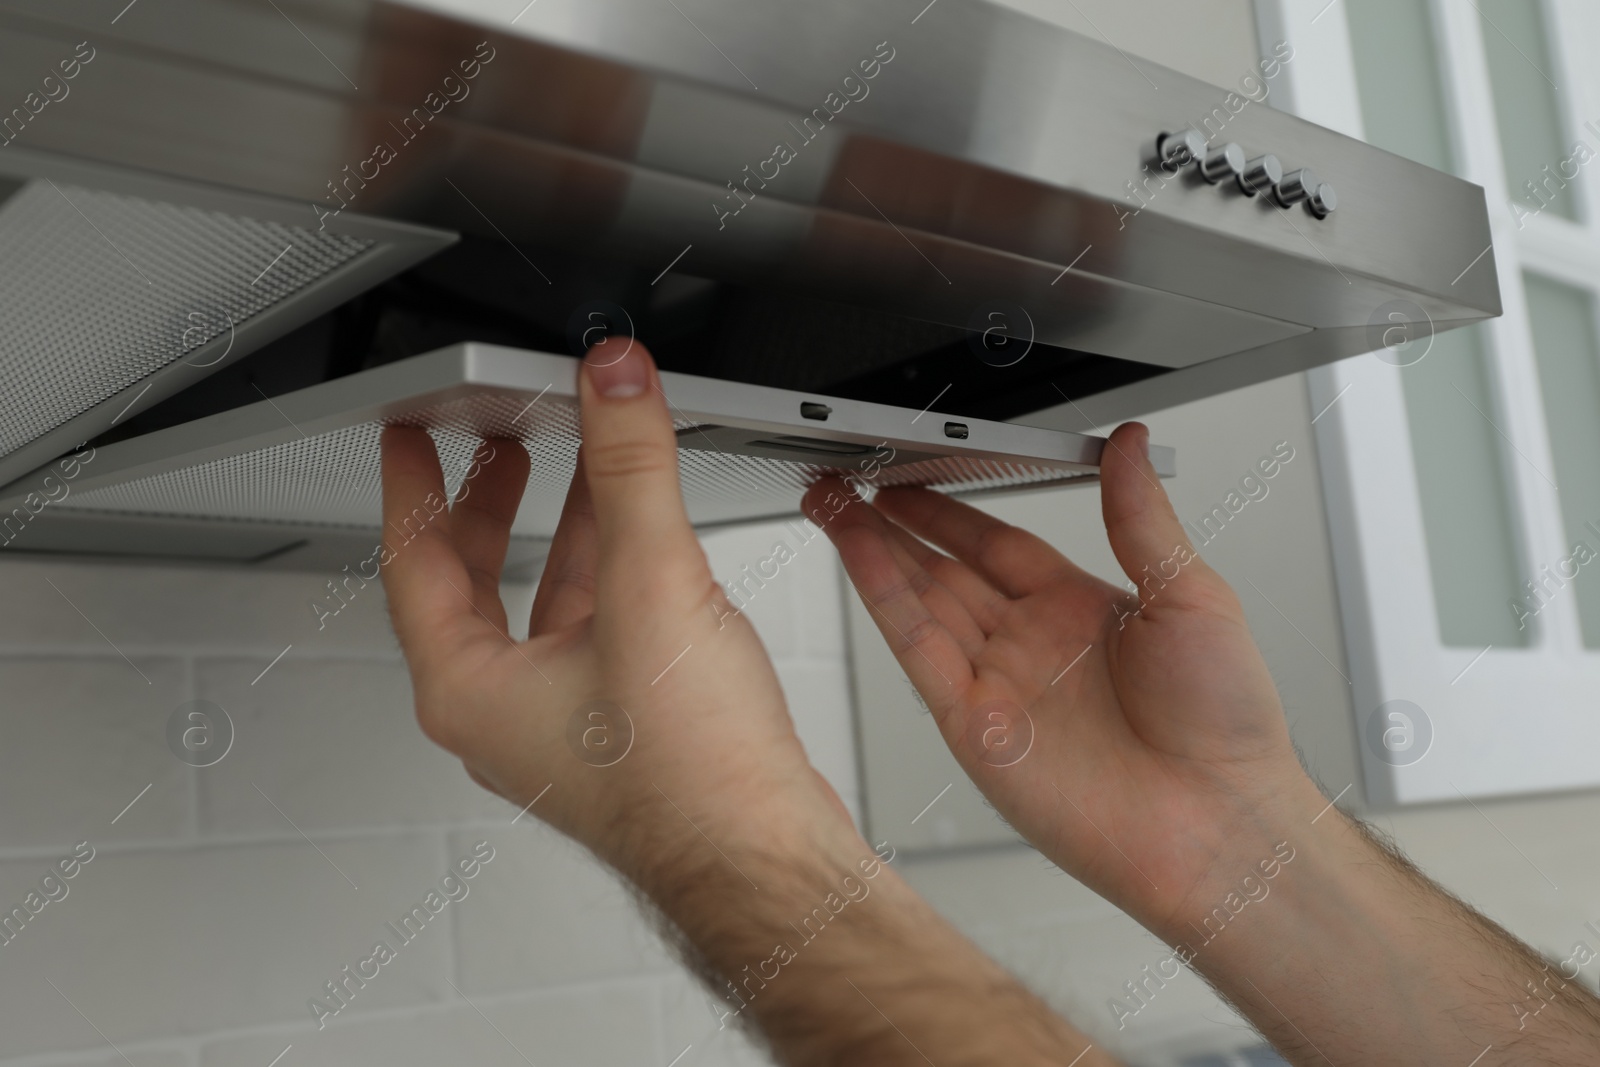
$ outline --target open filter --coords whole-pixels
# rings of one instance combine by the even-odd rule
[[[0,486],[35,468],[437,252],[457,240],[453,233],[387,220],[347,216],[319,229],[308,205],[9,147],[0,164],[0,306],[0,363],[8,386],[0,397]]]
[[[520,440],[532,459],[529,485],[513,529],[524,557],[553,533],[581,441],[577,386],[578,359],[469,342],[97,448],[74,466],[73,477],[44,492],[44,470],[8,489],[0,524],[17,549],[247,560],[320,556],[306,550],[330,536],[372,543],[381,525],[379,437],[385,425],[423,426],[435,438],[450,495],[459,493],[479,442],[487,438]],[[703,526],[796,514],[804,487],[829,472],[853,479],[866,490],[914,483],[958,494],[1091,482],[1098,474],[1103,438],[669,373],[660,376],[677,428],[683,492],[692,521]],[[1153,446],[1152,461],[1163,475],[1173,474],[1173,450]]]

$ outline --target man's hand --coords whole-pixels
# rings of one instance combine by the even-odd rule
[[[752,626],[730,610],[687,520],[678,484],[675,438],[648,354],[637,344],[632,355],[604,366],[586,364],[580,377],[584,439],[581,457],[531,612],[528,640],[512,640],[499,593],[499,574],[529,469],[528,456],[516,441],[486,441],[463,499],[427,522],[420,537],[397,548],[383,571],[397,633],[411,668],[419,720],[428,736],[458,756],[478,782],[521,807],[539,798],[533,811],[633,878],[651,877],[660,856],[698,848],[752,825],[822,814],[846,828],[849,817],[829,786],[810,766],[793,729],[776,676]],[[429,435],[419,429],[391,427],[383,434],[385,527],[398,531],[446,493]]]
[[[868,507],[837,480],[812,487],[803,510],[829,532],[865,602],[960,763],[1006,819],[1060,866],[1129,911],[1228,996],[1295,1063],[1393,1067],[1592,1063],[1600,1040],[1600,1002],[1576,980],[1577,966],[1552,964],[1453,897],[1327,802],[1298,764],[1273,684],[1230,587],[1194,553],[1144,453],[1146,430],[1131,423],[1112,434],[1101,466],[1104,519],[1113,552],[1139,591],[1135,596],[1088,575],[1035,537],[925,489],[884,489]],[[1128,1016],[1178,972],[1156,975],[1147,967],[1132,983]]]
[[[466,487],[450,509],[432,441],[421,429],[389,428],[384,435],[384,512],[388,530],[415,539],[391,545],[381,558],[395,626],[411,669],[419,719],[429,736],[461,758],[474,779],[583,843],[647,894],[692,944],[689,955],[725,1006],[722,1022],[754,1020],[785,1064],[921,1064],[933,1048],[942,1067],[996,1063],[1104,1067],[1111,1062],[945,923],[887,864],[893,844],[873,850],[856,832],[842,803],[804,757],[768,658],[749,622],[732,610],[710,572],[681,503],[673,425],[649,355],[636,343],[629,356],[605,366],[584,364],[580,376],[583,429],[581,458],[533,606],[528,640],[512,640],[498,592],[499,574],[530,462],[518,443],[486,441]]]
[[[873,618],[926,703],[956,758],[1007,820],[1061,867],[1159,932],[1225,893],[1282,838],[1271,815],[1288,800],[1318,797],[1296,760],[1275,688],[1230,587],[1195,554],[1146,456],[1146,428],[1130,423],[1111,436],[1102,460],[1102,505],[1110,544],[1127,576],[1141,587],[1137,596],[1084,572],[1040,539],[948,497],[924,489],[884,488],[869,507],[836,480],[817,484],[802,509],[829,533]]]

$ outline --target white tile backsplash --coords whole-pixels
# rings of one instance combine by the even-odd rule
[[[138,657],[130,664],[105,647],[106,657],[93,651],[82,657],[51,655],[32,658],[0,658],[0,737],[0,813],[0,848],[53,845],[99,835],[132,799],[150,786],[137,805],[119,820],[120,831],[158,839],[183,834],[189,817],[188,768],[169,755],[164,738],[165,723],[172,710],[188,698],[188,671],[182,659]]]
[[[313,1033],[288,1032],[209,1041],[201,1048],[200,1067],[265,1067],[287,1047],[293,1046],[280,1063],[297,1067],[436,1067],[441,1064],[470,1064],[476,1067],[527,1067],[529,1063],[595,1067],[652,1064],[656,1046],[653,1036],[654,1001],[651,989],[639,982],[604,988],[578,987],[544,994],[493,999],[457,997],[452,1003],[417,1011],[369,1015]]]
[[[380,589],[370,585],[321,627],[310,605],[338,575],[44,562],[0,555],[0,737],[0,902],[37,879],[54,857],[87,836],[101,849],[62,901],[47,906],[14,943],[0,947],[0,1058],[0,1067],[238,1067],[570,1064],[744,1067],[769,1061],[735,1030],[718,1031],[705,993],[666,955],[618,886],[577,850],[496,800],[474,794],[458,764],[420,738]],[[775,660],[808,754],[855,811],[858,799],[838,565],[823,537],[800,544],[791,529],[774,524],[718,531],[705,537],[715,575],[726,581],[768,557],[780,537],[797,555],[747,601],[747,611]],[[1041,941],[1020,963],[1033,974],[1056,939],[1070,975],[1116,974],[1144,936],[1103,921],[1111,909],[1022,851],[1007,862],[985,855],[908,866],[914,881],[985,943],[1011,953],[1021,930]],[[1166,27],[1143,45],[1217,82],[1234,78],[1248,33],[1248,0],[1196,15],[1172,0],[1158,19],[1119,0],[1082,0],[1090,15],[1034,0],[1008,0],[1057,21]],[[424,891],[467,843],[491,839],[498,858],[324,1030],[315,1028],[304,1002],[341,967],[359,960],[398,909]],[[191,770],[166,751],[162,726],[176,704],[205,695],[236,720],[235,748],[217,766]],[[447,0],[450,7],[503,26],[507,13],[490,0]],[[515,633],[533,592],[522,584],[506,588]],[[149,784],[115,826],[109,821]]]
[[[366,654],[400,655],[376,585],[320,628],[309,602],[326,594],[325,583],[337,573],[255,572],[241,569],[103,565],[11,559],[3,561],[8,600],[26,608],[0,613],[0,646],[80,645],[112,654],[111,644],[126,649],[171,648],[193,651],[208,649],[258,649],[267,653],[261,667],[291,642],[303,655]]]
[[[496,859],[480,874],[472,893],[455,914],[460,988],[468,995],[501,993],[519,989],[556,987],[577,982],[600,982],[651,973],[670,974],[676,967],[620,882],[583,850],[540,823],[524,818],[512,826],[508,815],[504,826],[480,832],[496,848]],[[453,854],[464,853],[473,834],[451,834]]]
[[[10,908],[79,840],[92,841],[97,855],[0,953],[0,1067],[265,1067],[288,1048],[278,1067],[456,1062],[614,1064],[743,1067],[769,1061],[744,1035],[719,1028],[707,995],[675,960],[625,891],[577,847],[469,783],[457,762],[421,737],[380,589],[373,585],[321,631],[307,606],[323,576],[0,560],[0,589],[17,609],[0,615],[0,813],[0,904]],[[1248,1044],[1240,1019],[1196,976],[1181,974],[1120,1030],[1108,1002],[1163,952],[1151,936],[1024,847],[897,860],[913,884],[975,940],[1106,1045],[1134,1057],[1192,1035],[1215,1049]],[[1435,807],[1381,818],[1426,869],[1543,950],[1564,953],[1600,919],[1600,865],[1582,845],[1600,819],[1600,801],[1591,794]],[[748,601],[748,613],[773,656],[807,753],[854,811],[859,803],[838,566],[830,546],[809,543]],[[307,1002],[373,946],[477,840],[491,841],[497,857],[320,1030]],[[168,752],[164,726],[176,706],[201,697],[225,707],[235,727],[234,746],[217,766],[193,769]],[[714,532],[705,541],[718,578],[733,577],[793,531],[776,525]],[[514,616],[525,616],[532,589],[507,587]]]
[[[679,1066],[766,1063],[740,1036],[720,1035],[702,1002],[687,1020],[687,997],[703,997],[617,880],[574,845],[470,783],[457,761],[422,738],[380,586],[370,584],[320,630],[308,604],[331,575],[31,561],[0,556],[0,589],[13,610],[0,614],[0,865],[0,904],[20,903],[56,859],[87,838],[97,854],[0,954],[0,1064],[8,1066],[264,1067],[292,1044],[279,1066],[471,1063],[665,1064],[694,1042]],[[819,540],[748,601],[748,612],[777,666],[809,755],[853,808],[858,795],[839,611],[839,571],[831,548]],[[319,1030],[308,1002],[347,965],[355,970],[396,922],[480,839],[497,850],[461,900],[449,903]],[[167,750],[166,721],[177,706],[201,698],[222,706],[234,726],[233,746],[216,765],[192,769]],[[712,532],[705,541],[715,575],[728,579],[767,556],[785,528],[775,524]],[[525,619],[532,588],[520,584],[504,590],[513,615]]]
[[[117,1043],[211,1033],[236,1027],[310,1019],[307,1001],[346,964],[365,954],[389,917],[437,874],[437,844],[421,836],[203,847],[162,847],[114,851],[115,833],[103,825],[87,835],[98,851],[70,882],[67,896],[46,906],[0,953],[0,1027],[8,1054],[97,1047],[104,1038]],[[426,931],[357,998],[362,1010],[440,1000],[451,943],[444,931]],[[45,859],[0,862],[0,901],[19,901],[44,872]]]
[[[285,832],[293,824],[306,831],[441,823],[496,818],[507,804],[473,784],[462,771],[458,760],[425,739],[415,724],[409,674],[402,663],[380,661],[298,660],[292,652],[253,684],[262,665],[248,659],[210,659],[197,668],[197,694],[227,709],[235,730],[234,748],[220,764],[197,771],[201,833],[210,836]],[[280,810],[263,801],[264,792]]]
[[[0,555],[0,910],[13,906],[76,841],[92,840],[98,854],[0,953],[0,1067],[405,1067],[416,1064],[744,1067],[769,1061],[735,1030],[718,1030],[709,995],[666,955],[621,888],[577,849],[469,785],[457,762],[421,739],[380,588],[370,585],[321,626],[310,605],[338,575],[45,562]],[[1149,935],[1024,847],[897,860],[913,884],[970,936],[1025,976],[1040,994],[1118,1050],[1167,1049],[1184,1034],[1204,1034],[1197,1047],[1237,1049],[1250,1043],[1237,1018],[1195,975],[1180,975],[1119,1033],[1107,1002],[1162,952]],[[1600,863],[1589,844],[1600,821],[1600,797],[1590,794],[1441,806],[1379,818],[1427,871],[1543,950],[1565,952],[1580,937],[1600,948]],[[717,578],[733,580],[787,539],[797,556],[747,601],[747,611],[775,660],[808,754],[855,810],[857,794],[838,568],[824,539],[798,545],[792,529],[770,524],[716,531],[705,538]],[[1002,0],[1009,5],[1098,37],[1139,39],[1139,53],[1226,85],[1254,59],[1251,3]],[[492,841],[497,858],[321,1031],[305,1004],[343,966],[354,963],[473,841]],[[1300,646],[1305,636],[1267,628],[1260,633],[1299,738],[1323,763],[1349,728],[1324,660]],[[217,767],[191,770],[166,751],[163,724],[176,705],[204,695],[235,717],[236,746]],[[1322,553],[1307,568],[1278,541],[1246,535],[1219,545],[1216,562],[1264,560],[1318,577]],[[1272,425],[1280,403],[1305,404],[1302,385],[1283,381],[1243,417]],[[428,0],[500,25],[508,14],[499,0]],[[1203,418],[1170,440],[1190,457],[1216,433]],[[533,591],[521,584],[506,589],[516,633]],[[1310,639],[1337,648],[1336,617],[1326,595],[1322,627]]]
[[[104,1056],[90,1056],[62,1058],[52,1058],[48,1060],[49,1067],[127,1067],[131,1064],[135,1067],[194,1067],[196,1060],[186,1051],[130,1049],[121,1054],[110,1052]]]

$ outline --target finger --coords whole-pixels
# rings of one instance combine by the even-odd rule
[[[970,661],[980,655],[989,633],[973,616],[962,601],[934,572],[943,562],[961,569],[962,565],[931,548],[868,506],[862,517],[882,533],[896,563],[931,614],[951,633]]]
[[[874,499],[874,506],[914,533],[968,565],[997,590],[1011,597],[1022,597],[1065,576],[1090,577],[1040,538],[936,491],[918,487],[883,488]]]
[[[883,520],[836,479],[824,479],[809,489],[803,506],[807,515],[820,525],[838,550],[848,575],[894,655],[938,719],[957,703],[974,678],[970,660],[950,631],[935,617],[917,593],[903,566],[909,556],[896,557],[884,528]]]
[[[826,505],[831,493],[842,503],[853,502],[861,504],[861,510],[850,513],[848,521],[864,523],[881,532],[895,561],[929,609],[959,640],[970,656],[980,649],[988,633],[973,616],[963,599],[945,585],[935,569],[958,578],[965,567],[926,544],[860,500],[847,483],[837,477],[823,478],[809,488],[802,502],[803,510],[814,524],[825,530],[835,519],[839,510]],[[990,596],[998,597],[991,589]]]
[[[449,655],[474,621],[482,621],[462,591],[468,587],[468,576],[450,536],[451,519],[442,474],[431,437],[423,429],[391,426],[381,436],[384,537],[383,580],[395,629],[410,662],[422,668]]]
[[[611,599],[622,609],[636,605],[641,588],[665,597],[702,595],[710,582],[709,572],[687,517],[679,486],[676,436],[652,358],[642,345],[635,342],[625,355],[605,363],[585,360],[579,372],[585,471],[592,502],[599,550],[597,595],[602,605]]]
[[[978,574],[961,562],[931,547],[895,522],[885,518],[885,526],[894,539],[961,607],[985,636],[993,633],[999,626],[1009,599],[996,590]]]
[[[937,567],[940,559],[948,560],[869,507],[865,515],[882,533],[894,561],[932,616],[941,623],[956,641],[970,662],[982,652],[988,634],[973,617],[959,598],[934,575],[929,566]]]
[[[498,587],[512,528],[530,471],[529,457],[520,442],[501,438],[481,442],[451,509],[451,538],[470,578],[473,601],[481,612],[503,633],[507,632],[505,611]]]
[[[598,556],[593,508],[581,450],[555,534],[552,539],[531,611],[529,633],[534,636],[563,628],[594,613],[595,572]]]
[[[1198,559],[1161,483],[1146,455],[1149,429],[1137,422],[1121,425],[1109,438],[1101,461],[1102,511],[1110,545],[1125,574],[1143,589],[1158,582],[1165,602],[1171,604],[1180,589],[1188,585],[1180,579],[1193,569],[1183,565]]]

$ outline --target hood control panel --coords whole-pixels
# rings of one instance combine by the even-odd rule
[[[1302,167],[1286,173],[1277,155],[1266,153],[1247,159],[1244,149],[1234,141],[1210,147],[1204,135],[1192,127],[1179,130],[1164,132],[1156,140],[1157,162],[1167,172],[1176,173],[1192,163],[1206,182],[1215,185],[1233,180],[1246,196],[1253,197],[1265,191],[1279,207],[1288,208],[1303,202],[1310,214],[1319,219],[1326,219],[1337,207],[1337,196],[1332,185],[1322,181],[1311,169]]]
[[[1248,196],[1254,197],[1261,192],[1271,190],[1283,177],[1282,164],[1274,154],[1267,153],[1250,160],[1246,165],[1246,169],[1239,177],[1239,187]]]
[[[1161,166],[1171,172],[1177,172],[1190,163],[1199,159],[1205,154],[1207,139],[1198,131],[1191,127],[1182,130],[1162,133],[1157,141],[1157,152]]]
[[[1211,149],[1201,161],[1199,171],[1206,181],[1212,184],[1217,184],[1229,179],[1237,179],[1246,170],[1246,161],[1244,151],[1238,144],[1230,142]]]

